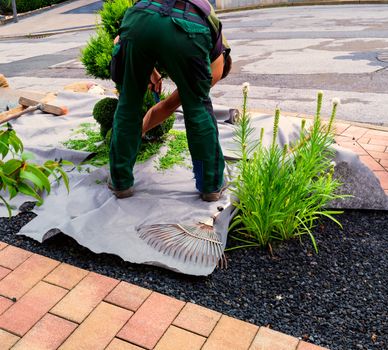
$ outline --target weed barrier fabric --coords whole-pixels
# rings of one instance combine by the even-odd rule
[[[96,253],[109,253],[117,255],[126,261],[160,266],[178,272],[191,275],[210,275],[216,267],[215,263],[200,264],[195,261],[185,261],[184,256],[172,256],[156,250],[139,237],[138,230],[147,225],[208,223],[214,215],[218,214],[213,223],[214,229],[225,249],[229,223],[233,214],[233,201],[229,192],[225,193],[221,200],[215,203],[206,203],[201,200],[195,188],[191,169],[185,166],[177,166],[173,169],[162,172],[156,169],[157,156],[142,164],[135,165],[135,195],[130,198],[117,200],[106,186],[108,172],[106,168],[95,168],[89,165],[69,170],[70,186],[69,195],[63,185],[55,186],[41,207],[34,207],[36,217],[21,229],[19,233],[41,242],[61,232],[73,238],[81,245]],[[39,159],[45,159],[52,151],[56,158],[73,159],[76,163],[87,154],[63,149],[62,142],[68,140],[80,124],[93,122],[91,112],[99,97],[86,94],[65,92],[58,95],[58,104],[67,106],[70,112],[67,116],[59,117],[50,116],[37,112],[32,115],[21,117],[13,123],[15,129],[28,148],[34,149]],[[226,159],[236,159],[236,146],[233,141],[233,125],[224,121],[230,119],[231,112],[229,108],[215,107],[220,134],[220,139]],[[300,119],[281,118],[278,140],[279,145],[298,139]],[[273,116],[258,115],[252,118],[252,122],[259,136],[261,126],[265,128],[264,144],[269,144],[272,136]],[[339,165],[350,160],[348,169],[353,173],[362,166],[356,155],[338,148],[336,161]],[[388,209],[387,199],[376,178],[372,184],[377,192],[382,192],[379,203],[373,203],[379,208],[366,209]],[[363,172],[365,181],[370,181],[375,176],[365,166]],[[175,129],[184,129],[182,116],[178,113]],[[356,204],[363,202],[363,198],[357,198]],[[369,185],[361,183],[361,188]],[[345,202],[339,205],[345,206]]]

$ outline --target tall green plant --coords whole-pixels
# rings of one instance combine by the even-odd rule
[[[322,92],[318,93],[317,109],[315,117],[310,128],[306,129],[306,122],[302,121],[299,139],[293,144],[280,148],[277,143],[278,130],[280,119],[280,109],[276,110],[275,114],[272,141],[268,148],[263,146],[263,129],[258,143],[251,142],[247,136],[253,133],[246,107],[248,90],[244,88],[243,92],[244,100],[243,113],[235,134],[235,140],[240,144],[241,160],[238,166],[238,174],[234,182],[234,192],[238,200],[235,204],[238,211],[229,228],[235,232],[234,238],[242,243],[237,248],[255,246],[271,247],[271,243],[305,235],[309,235],[316,251],[318,250],[312,231],[320,217],[325,216],[341,225],[333,216],[342,212],[329,210],[324,207],[332,200],[345,197],[335,194],[341,183],[333,178],[333,170],[332,160],[334,155],[331,146],[334,141],[334,136],[332,128],[338,102],[334,102],[331,117],[327,126],[323,124],[320,116],[322,103]]]
[[[104,3],[103,8],[99,12],[103,26],[104,30],[108,33],[112,40],[117,36],[119,27],[120,27],[123,18],[126,10],[130,7],[132,7],[135,1],[129,0],[112,0]]]
[[[86,46],[81,52],[81,60],[85,67],[88,74],[96,78],[105,79],[110,79],[110,61],[112,56],[113,44],[114,37],[116,37],[126,10],[133,5],[133,0],[111,0],[105,2],[99,13],[101,17],[102,25],[98,30],[95,36],[92,36]]]
[[[86,47],[82,51],[81,60],[86,69],[87,74],[102,79],[110,79],[110,71],[109,67],[112,56],[113,42],[109,35],[103,28],[99,28],[96,36],[91,37]]]
[[[51,185],[49,179],[51,175],[59,181],[61,177],[68,191],[69,189],[68,177],[61,165],[72,165],[72,163],[62,160],[57,161],[49,160],[42,165],[40,165],[30,162],[33,157],[32,153],[23,152],[23,144],[9,123],[5,129],[0,130],[0,190],[8,191],[10,200],[15,197],[20,193],[29,196],[37,200],[37,204],[40,205],[43,203],[42,192],[49,194],[51,190]],[[0,199],[5,205],[11,217],[11,207],[6,199],[0,195]]]

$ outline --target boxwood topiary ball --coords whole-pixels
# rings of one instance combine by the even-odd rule
[[[107,97],[97,102],[93,109],[93,116],[96,121],[100,124],[100,130],[101,136],[105,137],[108,131],[112,128],[114,115],[118,102],[116,98]]]

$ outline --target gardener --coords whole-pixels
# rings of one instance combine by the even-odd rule
[[[186,1],[166,0],[162,3],[143,0],[127,10],[120,29],[120,39],[126,42],[125,55],[125,74],[118,105],[115,114],[111,141],[110,160],[112,182],[111,189],[118,198],[130,197],[133,193],[133,169],[141,141],[142,118],[141,111],[145,91],[156,62],[158,62],[177,85],[184,112],[185,122],[189,148],[192,159],[196,186],[205,202],[219,200],[223,182],[224,159],[218,138],[218,130],[209,95],[212,79],[210,69],[211,55],[219,56],[223,49],[221,31],[221,26],[214,28],[207,19],[212,10],[210,4],[205,0],[194,0]]]
[[[178,109],[181,105],[181,102],[178,90],[175,91],[165,99],[159,102],[148,110],[143,120],[143,128],[142,132],[144,137],[146,132],[159,125]],[[212,80],[211,86],[213,86],[220,80],[225,78],[231,70],[232,62],[231,58],[229,54],[230,50],[226,45],[223,51],[211,64]],[[161,93],[161,77],[158,71],[154,70],[150,79],[151,84],[150,88],[156,92]],[[226,40],[223,41],[227,46]]]

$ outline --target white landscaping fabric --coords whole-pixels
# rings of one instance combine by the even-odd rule
[[[214,225],[214,229],[225,248],[229,223],[233,213],[232,199],[228,190],[219,202],[211,203],[202,202],[195,188],[192,171],[188,167],[178,166],[165,172],[157,170],[154,158],[146,162],[135,166],[135,193],[133,197],[125,199],[117,199],[106,186],[108,173],[106,168],[95,168],[88,166],[78,167],[69,172],[70,184],[69,195],[63,185],[54,185],[52,193],[46,198],[43,205],[34,209],[37,217],[23,227],[19,234],[28,236],[41,242],[59,232],[69,235],[82,245],[97,253],[101,252],[115,254],[127,261],[161,266],[177,272],[194,275],[209,275],[217,265],[213,262],[208,264],[183,261],[183,257],[174,257],[157,251],[140,238],[138,230],[145,225],[178,224],[194,225],[200,222]],[[78,163],[88,155],[83,152],[64,150],[61,142],[68,140],[81,123],[95,122],[91,115],[94,104],[102,97],[82,93],[62,92],[55,103],[69,107],[69,115],[56,117],[38,112],[21,117],[12,123],[15,129],[27,148],[33,150],[40,160],[59,158],[68,159]],[[230,109],[219,106],[215,106],[219,127],[221,144],[226,158],[236,159],[235,146],[233,140],[233,125],[224,121],[230,119]],[[295,139],[299,136],[300,118],[281,118],[278,142],[281,146]],[[264,144],[269,143],[272,136],[273,116],[263,115],[254,115],[252,122],[256,129],[255,137],[259,137],[261,126],[266,130]],[[339,163],[351,158],[353,163],[352,167],[357,168],[360,163],[357,156],[339,149],[337,159]],[[183,129],[184,125],[181,114],[177,113],[176,129]],[[379,186],[378,182],[373,185]]]

